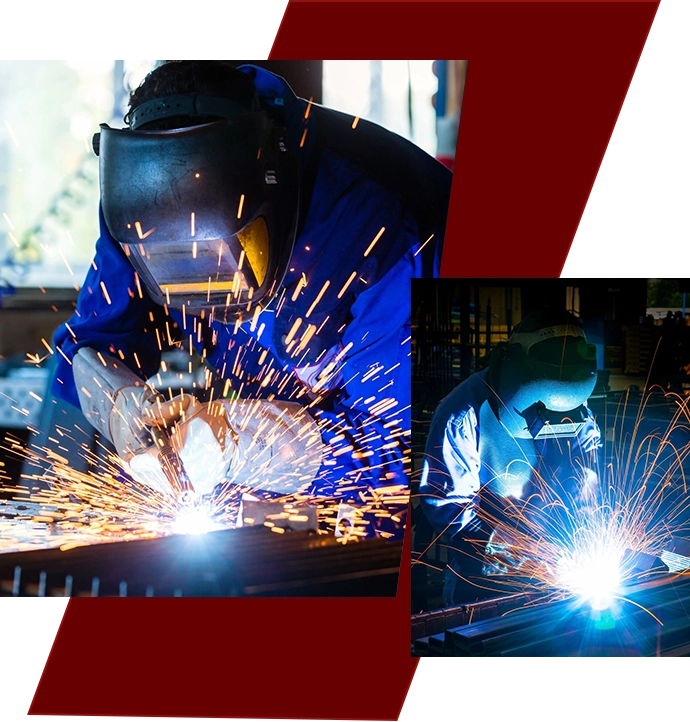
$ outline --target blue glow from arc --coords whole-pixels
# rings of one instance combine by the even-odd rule
[[[199,503],[197,504],[185,504],[181,505],[175,518],[172,524],[172,531],[177,534],[198,535],[223,528],[213,517],[213,510],[209,504],[205,503]]]
[[[580,549],[564,553],[558,564],[558,578],[561,586],[591,606],[592,609],[601,611],[609,608],[620,591],[621,583],[621,571],[622,551],[601,545],[592,548]]]

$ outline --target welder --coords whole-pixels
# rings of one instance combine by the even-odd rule
[[[73,317],[56,332],[58,363],[52,393],[82,407],[92,424],[112,442],[137,479],[169,489],[160,471],[160,447],[150,442],[153,428],[175,448],[197,493],[207,494],[221,482],[256,485],[276,495],[299,491],[349,502],[368,490],[407,483],[409,407],[410,278],[438,276],[452,174],[413,144],[375,125],[298,98],[283,79],[259,67],[215,61],[172,61],[155,68],[132,94],[123,130],[102,125],[93,147],[99,156],[101,185],[100,238]],[[225,381],[214,399],[204,401],[144,383],[159,372],[162,352],[176,346],[197,352]]]
[[[443,596],[446,606],[482,597],[481,576],[492,571],[492,552],[500,569],[503,560],[519,564],[519,560],[511,559],[509,545],[497,530],[515,528],[514,522],[539,504],[541,484],[558,483],[560,496],[575,504],[586,504],[597,482],[596,467],[601,434],[587,402],[596,384],[596,348],[587,342],[581,323],[571,313],[546,308],[529,314],[515,327],[506,343],[499,344],[490,353],[487,366],[469,377],[440,402],[435,410],[426,444],[418,496],[427,519],[447,543],[449,551]]]

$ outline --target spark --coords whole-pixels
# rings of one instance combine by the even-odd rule
[[[295,289],[292,295],[292,301],[296,301],[296,300],[300,294],[302,289],[307,287],[307,283],[306,274],[302,273]]]
[[[603,537],[599,537],[583,548],[565,549],[557,564],[556,573],[559,585],[587,602],[596,610],[604,610],[611,606],[615,596],[620,593],[621,575],[621,565],[625,551],[615,544],[609,545]]]
[[[434,237],[434,234],[431,234],[415,253],[413,255],[416,257],[424,248]]]
[[[104,282],[102,281],[101,280],[100,285],[103,295],[108,305],[112,305],[112,302],[109,294]]]
[[[485,562],[485,584],[493,584],[497,593],[517,588],[535,593],[541,602],[576,598],[595,609],[605,609],[618,600],[625,600],[626,588],[650,573],[638,567],[636,562],[643,554],[657,559],[674,548],[674,538],[687,536],[690,531],[690,496],[687,492],[685,465],[690,455],[690,399],[667,393],[661,398],[675,410],[667,427],[642,437],[640,425],[651,399],[659,399],[659,393],[646,393],[642,398],[632,430],[624,422],[630,394],[621,400],[609,437],[609,447],[598,476],[593,472],[597,462],[587,454],[577,461],[575,473],[568,476],[533,468],[524,498],[500,498],[487,493],[478,512],[478,517],[494,530],[488,544],[478,545],[476,550]]]
[[[318,304],[322,298],[328,288],[330,284],[330,280],[326,280],[323,286],[305,314],[305,318],[309,318],[311,314]]]
[[[258,305],[254,311],[250,325],[250,331],[254,332],[256,328],[261,309]]]
[[[306,329],[300,340],[298,347],[298,351],[304,350],[308,345],[316,330],[316,326],[309,324]]]
[[[140,222],[136,221],[134,225],[137,233],[140,240],[143,240],[153,233],[156,229],[156,227],[152,227],[151,229],[144,233]],[[146,255],[145,254],[143,247],[140,250],[142,251],[142,255]]]
[[[70,274],[70,275],[74,275],[74,274],[71,267],[63,253],[61,249],[58,252],[62,259]]]
[[[385,231],[385,227],[382,227],[372,241],[369,246],[365,251],[363,255],[367,257],[373,249],[374,247]]]
[[[19,147],[19,142],[9,121],[5,119],[5,125],[12,140],[16,147]]]
[[[310,113],[313,102],[313,97],[310,97],[306,108],[304,116],[305,120],[309,118]]]
[[[206,503],[199,504],[185,504],[181,506],[171,525],[171,529],[175,534],[196,535],[204,534],[212,531],[222,529],[223,525],[218,522],[213,516],[214,511],[211,505]]]
[[[357,271],[354,271],[350,276],[343,286],[338,294],[338,299],[342,298],[345,293],[350,285],[357,275]]]

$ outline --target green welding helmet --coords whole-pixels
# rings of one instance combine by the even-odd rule
[[[258,107],[246,109],[230,99],[193,94],[164,97],[143,103],[130,114],[130,128],[116,130],[103,124],[94,139],[94,150],[99,157],[102,211],[109,233],[120,244],[154,301],[178,309],[185,305],[190,312],[216,309],[216,318],[230,322],[254,307],[264,308],[279,291],[293,251],[297,228],[300,188],[297,156],[288,149],[286,129],[279,127]],[[221,120],[170,130],[146,130],[140,128],[158,119],[177,116]]]

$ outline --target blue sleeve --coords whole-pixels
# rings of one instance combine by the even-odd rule
[[[452,536],[471,525],[476,516],[476,512],[479,502],[481,461],[478,446],[478,421],[474,409],[470,408],[449,416],[438,412],[433,416],[424,455],[418,498],[427,517],[436,531]]]
[[[67,322],[58,328],[54,336],[57,364],[51,387],[53,395],[79,407],[79,403],[72,373],[71,360],[80,347],[87,347],[122,358],[127,366],[144,378],[148,378],[157,372],[160,364],[161,349],[168,346],[166,334],[172,332],[171,328],[166,329],[166,322],[172,323],[165,315],[164,310],[150,299],[136,277],[135,271],[119,245],[110,235],[100,214],[101,235],[96,245],[96,254],[79,294],[75,312]]]
[[[361,491],[395,485],[408,486],[410,454],[410,297],[411,279],[422,275],[422,254],[414,254],[422,246],[419,242],[374,286],[360,294],[351,308],[352,318],[345,331],[341,342],[343,355],[339,362],[340,385],[329,406],[323,403],[311,412],[321,425],[325,450],[322,465],[311,492],[323,496],[333,496],[352,501],[359,500]]]

